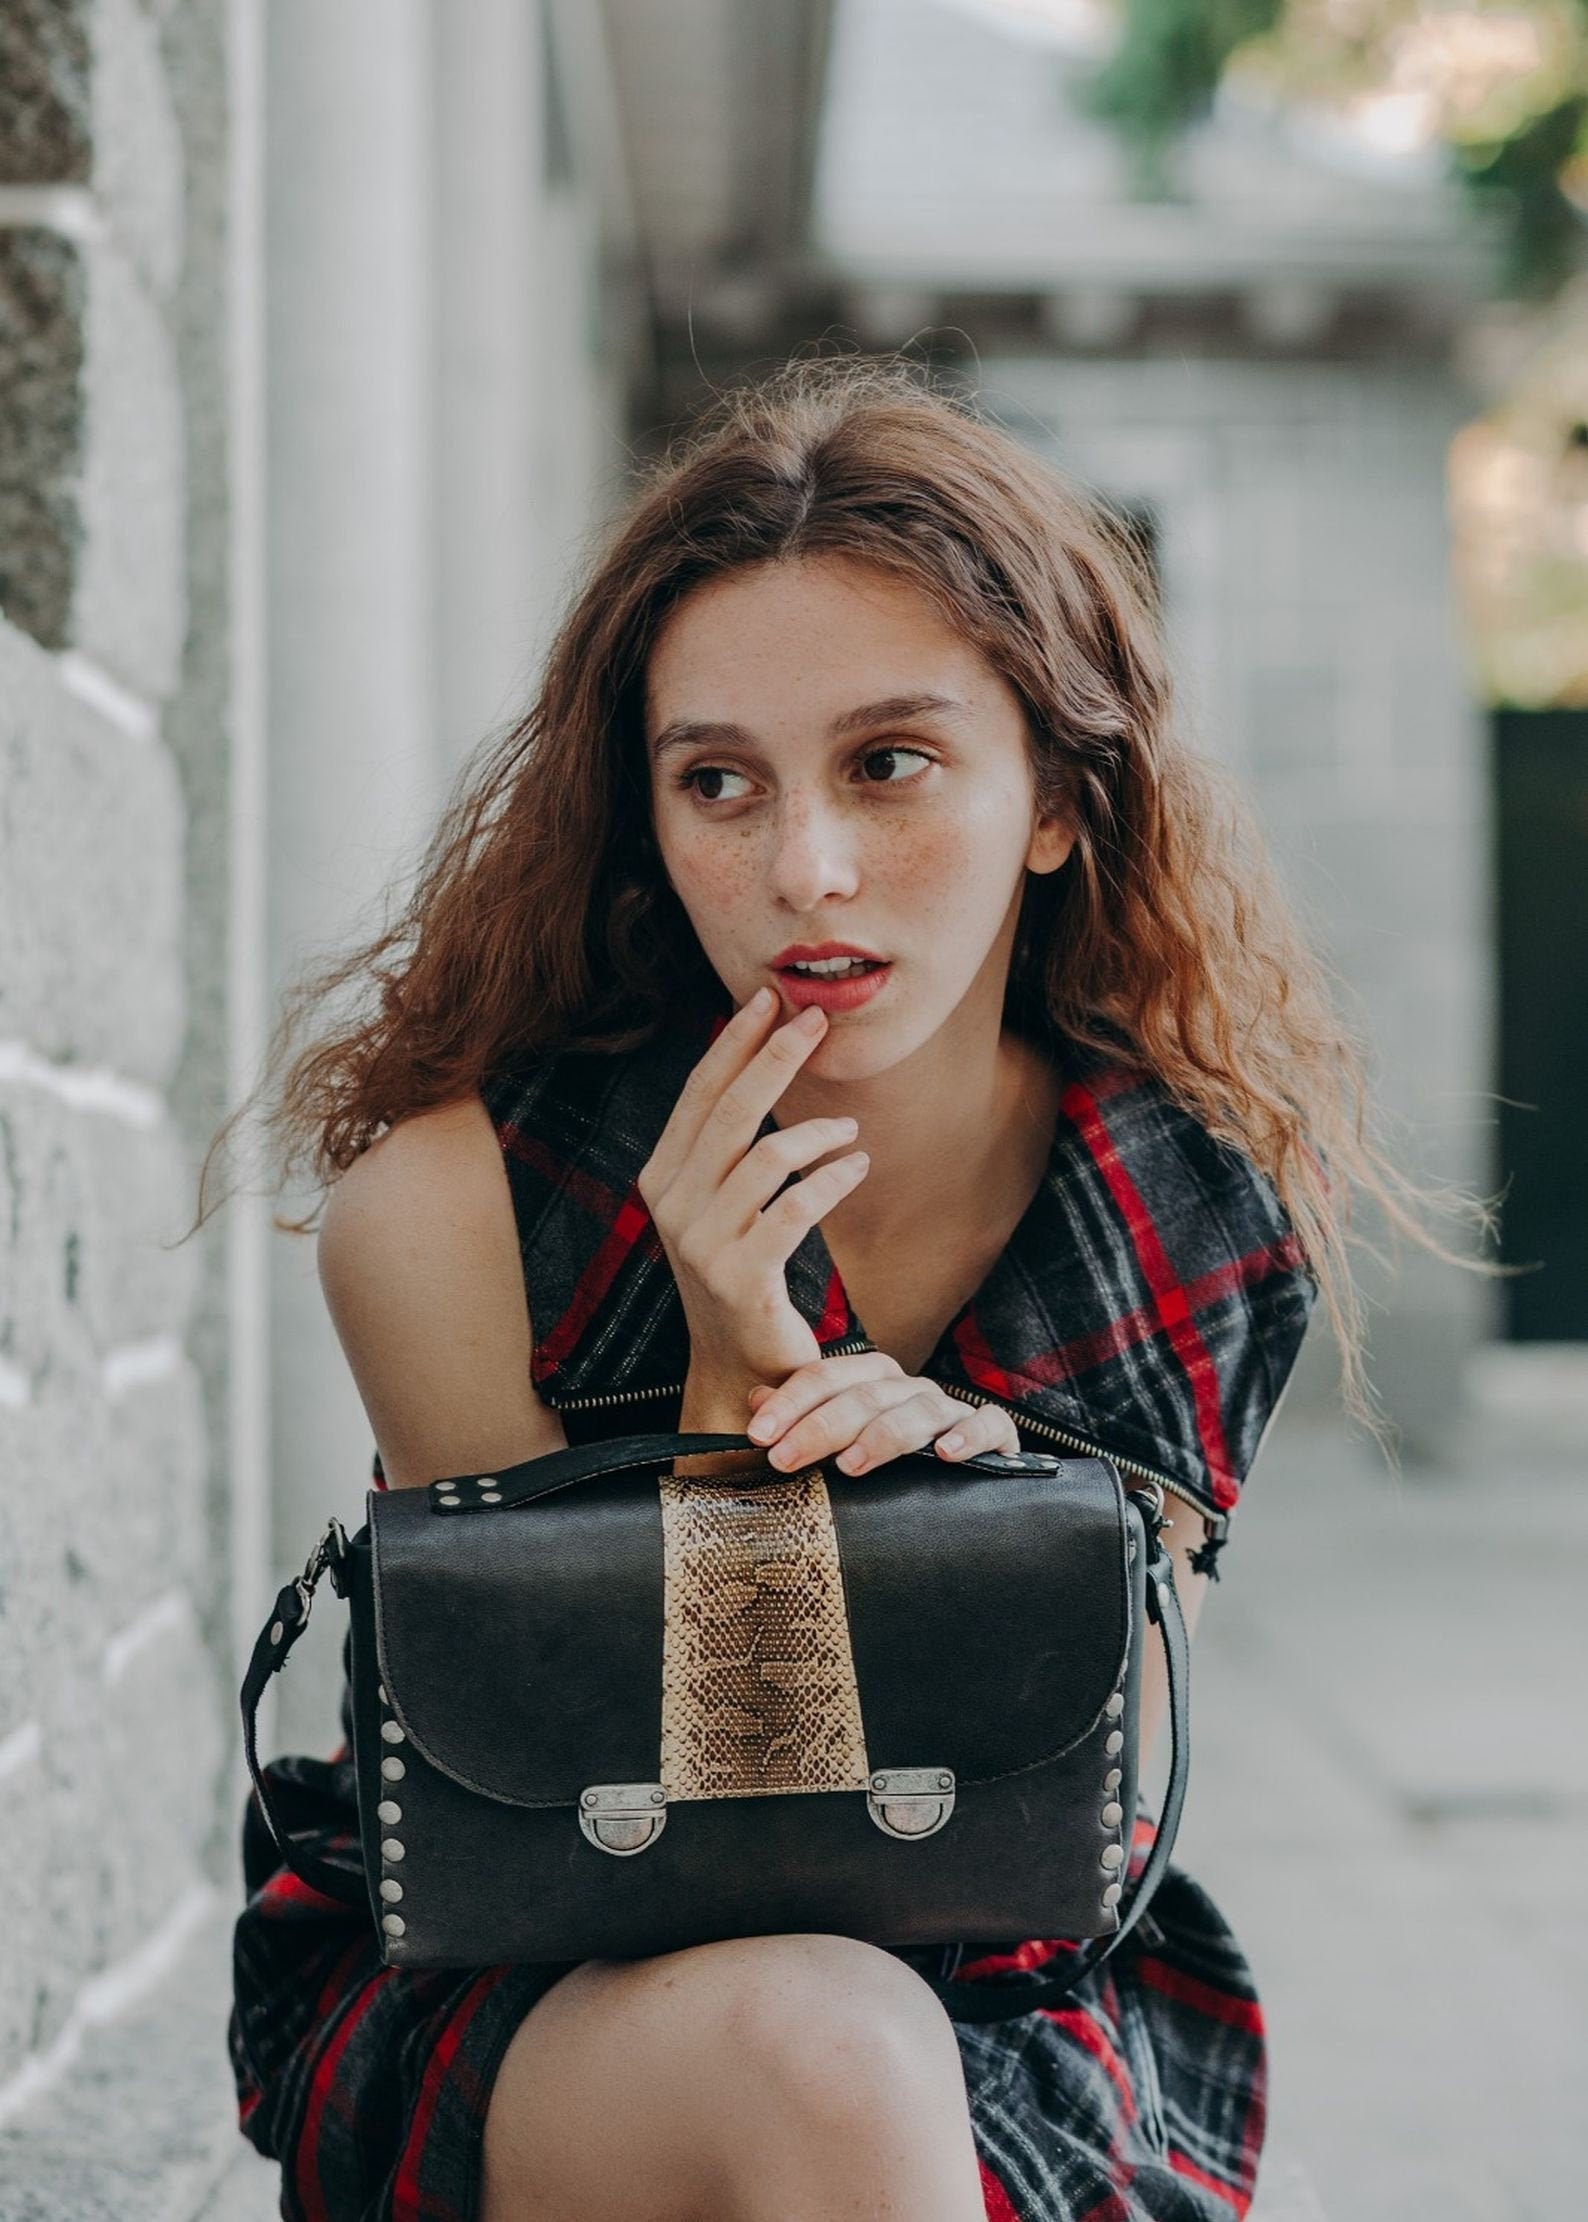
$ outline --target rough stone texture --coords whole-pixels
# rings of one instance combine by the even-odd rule
[[[183,803],[175,765],[163,745],[116,730],[62,687],[53,660],[16,629],[0,621],[0,1037],[25,1041],[41,1056],[159,1086],[168,1080],[179,1056],[186,1019],[181,969]]]
[[[221,1550],[208,1520],[212,1454],[198,1370],[185,1345],[202,1271],[195,1248],[175,1246],[193,1214],[192,1163],[168,1100],[187,1030],[186,809],[177,761],[153,730],[178,679],[186,609],[184,393],[165,308],[182,268],[184,166],[160,40],[172,27],[124,0],[77,8],[18,0],[0,22],[0,140],[11,185],[90,184],[107,236],[86,246],[36,223],[0,228],[0,1242],[0,1825],[13,1913],[0,1962],[0,2090],[78,2028],[101,1975],[127,1967],[201,1877],[231,1743],[230,1664],[211,1649]],[[27,2106],[0,2142],[0,2216],[184,2215],[204,2201],[234,2156],[203,2108],[195,2147],[174,2111],[143,2150],[126,2123],[101,2117],[93,2064],[111,2033],[97,2031],[46,2099]],[[120,717],[67,686],[56,650],[131,699]],[[134,2052],[122,2072],[149,2077],[183,2067],[171,2047],[156,2061]],[[226,181],[213,141],[225,104],[214,92],[210,128],[217,194]],[[10,2167],[37,2128],[36,2169]],[[224,913],[211,913],[202,930],[224,944]],[[227,2073],[210,2026],[206,2066]]]
[[[168,330],[131,266],[108,244],[90,251],[85,333],[85,435],[81,489],[82,539],[73,612],[73,644],[129,688],[156,699],[171,693],[177,682],[185,621],[184,470],[181,391]]]
[[[182,533],[183,481],[180,392],[165,325],[127,259],[111,244],[84,249],[34,225],[0,229],[0,544],[6,551],[0,577],[0,610],[48,648],[75,647],[136,693],[159,698],[175,681],[185,615]]]
[[[176,283],[182,260],[183,168],[181,144],[161,53],[158,26],[134,0],[95,0],[92,95],[94,133],[93,186],[115,233],[139,272],[161,297],[168,295]]]
[[[0,184],[29,184],[85,182],[91,169],[89,0],[7,0],[0,12]]]
[[[250,619],[236,608],[233,544],[237,529],[231,425],[231,328],[217,307],[249,282],[230,230],[228,24],[240,19],[207,0],[181,0],[158,9],[166,76],[184,148],[184,263],[168,313],[182,389],[188,621],[178,687],[166,709],[162,732],[181,779],[185,823],[183,949],[187,1033],[167,1098],[191,1168],[190,1209],[198,1210],[197,1175],[217,1129],[236,1099],[232,1080],[233,1036],[247,1015],[235,1011],[234,949],[253,946],[254,928],[232,879],[237,770],[235,656]],[[187,1243],[200,1275],[186,1341],[200,1378],[209,1449],[204,1481],[203,1527],[216,1568],[248,1561],[250,1541],[239,1542],[235,1505],[239,1484],[230,1445],[232,1300],[228,1256],[243,1202],[235,1198]],[[204,1856],[211,1879],[227,1887],[235,1875],[240,1763],[234,1738],[215,1785],[215,1818]],[[245,1662],[233,1655],[229,1584],[215,1579],[198,1596],[200,1619],[221,1671],[229,1708]]]
[[[264,2222],[278,2213],[277,2169],[250,2150],[240,2137],[224,2035],[231,1916],[218,1907],[197,1931],[170,1977],[113,2024],[88,2031],[72,2073],[28,2112],[27,2120],[0,2128],[0,2212],[6,2222],[200,2222]]]
[[[186,1223],[190,1173],[169,1125],[146,1130],[110,1113],[70,1110],[40,1089],[0,1080],[0,1165],[14,1166],[15,1196],[9,1308],[0,1322],[0,1346],[41,1396],[52,1380],[98,1396],[100,1362],[122,1346],[182,1331],[191,1302],[197,1265],[190,1248],[165,1247]]]
[[[82,382],[86,282],[80,251],[63,237],[32,225],[0,229],[0,612],[49,648],[67,645],[81,533],[78,492],[84,437]]]

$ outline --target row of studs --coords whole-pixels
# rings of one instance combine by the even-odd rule
[[[401,1937],[406,1929],[405,1919],[394,1907],[404,1899],[405,1887],[396,1876],[383,1872],[378,1886],[379,1894],[388,1909],[381,1916],[382,1929],[390,1936]],[[389,1711],[389,1700],[384,1685],[379,1685],[378,1696],[384,1715],[380,1730],[382,1740],[393,1747],[406,1742],[405,1732]],[[389,1752],[381,1758],[380,1771],[384,1783],[399,1784],[406,1776],[406,1763],[394,1752]],[[394,1797],[386,1796],[377,1805],[377,1817],[388,1832],[403,1820],[403,1809]],[[407,1845],[389,1832],[382,1839],[379,1847],[383,1867],[403,1861]]]
[[[474,1501],[489,1504],[499,1503],[502,1499],[497,1476],[485,1475],[466,1481],[464,1485],[471,1487],[478,1493]],[[457,1492],[459,1484],[453,1479],[434,1484],[436,1502],[442,1510],[458,1509],[460,1501]]]
[[[1125,1855],[1122,1843],[1116,1840],[1103,1846],[1099,1863],[1111,1878],[1102,1891],[1102,1906],[1110,1910],[1117,1905],[1122,1894],[1122,1885],[1115,1872],[1123,1865]],[[1100,1820],[1105,1829],[1117,1829],[1123,1817],[1123,1809],[1115,1794],[1122,1782],[1122,1770],[1114,1765],[1104,1774],[1103,1787],[1109,1798],[1101,1810]],[[1122,1750],[1125,1738],[1122,1730],[1116,1727],[1109,1731],[1104,1742],[1104,1753],[1112,1759]],[[1110,1694],[1104,1709],[1107,1718],[1117,1721],[1124,1710],[1125,1699],[1121,1690],[1117,1689]]]
[[[406,1931],[405,1918],[393,1908],[404,1899],[404,1885],[395,1876],[383,1873],[378,1892],[389,1909],[382,1915],[382,1926],[387,1934],[400,1938]],[[1111,1878],[1102,1891],[1103,1908],[1112,1910],[1122,1896],[1122,1885],[1115,1875],[1125,1859],[1123,1844],[1116,1840],[1103,1847],[1099,1863]],[[1103,1787],[1110,1795],[1099,1816],[1104,1828],[1117,1829],[1123,1817],[1123,1807],[1114,1795],[1122,1780],[1122,1770],[1115,1765],[1104,1774]],[[385,1714],[380,1731],[383,1741],[392,1747],[406,1742],[405,1732],[391,1715],[384,1685],[379,1686],[379,1701]],[[381,1777],[388,1783],[400,1782],[406,1776],[405,1762],[391,1751],[380,1762]],[[394,1798],[383,1798],[377,1807],[377,1818],[389,1829],[402,1821],[402,1807]],[[407,1847],[398,1837],[386,1835],[380,1845],[383,1866],[402,1861]],[[1124,1744],[1124,1732],[1115,1726],[1105,1738],[1104,1751],[1111,1758],[1117,1757]],[[1107,1698],[1105,1717],[1117,1721],[1123,1712],[1125,1699],[1118,1688]]]

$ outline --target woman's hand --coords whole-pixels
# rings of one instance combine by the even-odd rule
[[[814,1007],[769,1032],[778,998],[764,990],[736,1013],[692,1071],[637,1183],[673,1270],[690,1333],[690,1391],[685,1405],[703,1414],[715,1407],[734,1428],[743,1428],[750,1386],[759,1379],[781,1380],[820,1354],[816,1335],[789,1298],[785,1269],[789,1257],[810,1228],[863,1178],[870,1159],[853,1150],[784,1187],[790,1176],[852,1140],[858,1130],[853,1118],[811,1118],[755,1139],[756,1130],[825,1033],[826,1015]]]
[[[840,1468],[851,1475],[930,1444],[948,1461],[987,1451],[1018,1452],[1021,1447],[1013,1416],[996,1405],[969,1406],[927,1378],[907,1376],[895,1360],[881,1352],[867,1352],[804,1364],[776,1386],[758,1382],[749,1394],[753,1412],[748,1431],[754,1440],[769,1445],[769,1462],[784,1470],[803,1468],[835,1456]]]

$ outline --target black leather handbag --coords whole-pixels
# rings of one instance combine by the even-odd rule
[[[745,1436],[657,1434],[581,1444],[503,1470],[368,1496],[368,1523],[350,1539],[334,1518],[256,1642],[241,1692],[246,1755],[265,1817],[285,1860],[312,1886],[345,1898],[349,1876],[294,1845],[257,1759],[254,1718],[261,1693],[302,1632],[322,1573],[350,1604],[353,1753],[369,1903],[388,1966],[420,1968],[645,1956],[720,1938],[793,1931],[836,1932],[888,1947],[944,1947],[927,1980],[956,2019],[995,2020],[1058,2000],[1117,1947],[1143,1914],[1171,1854],[1188,1776],[1188,1650],[1156,1486],[1124,1482],[1109,1458],[987,1453],[951,1463],[918,1451],[853,1478],[823,1464],[798,1475],[766,1467],[675,1475],[674,1459],[754,1447]],[[1158,1627],[1168,1663],[1172,1763],[1155,1843],[1134,1886],[1127,1875],[1137,1801],[1140,1678],[1148,1624]],[[956,1941],[1077,1939],[1042,1980],[955,1982]]]

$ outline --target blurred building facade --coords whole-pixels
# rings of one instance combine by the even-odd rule
[[[378,920],[378,897],[416,856],[466,750],[521,705],[570,578],[641,456],[713,383],[817,341],[920,349],[1150,531],[1197,737],[1248,778],[1306,916],[1361,1002],[1389,1104],[1415,1123],[1424,1172],[1492,1185],[1492,969],[1484,749],[1449,599],[1442,454],[1474,402],[1451,367],[1483,259],[1427,181],[1345,175],[1274,127],[1221,116],[1198,143],[1184,207],[1132,206],[1109,140],[1065,116],[1066,40],[1015,34],[994,1],[470,0],[70,0],[0,18],[0,1198],[0,1832],[21,1917],[0,1967],[0,2178],[30,2214],[198,2215],[239,2156],[219,2036],[242,1790],[233,1694],[259,1618],[332,1510],[357,1523],[372,1442],[317,1291],[312,1243],[273,1234],[264,1200],[242,1193],[185,1246],[198,1162],[223,1114],[252,1086],[284,985]],[[1411,1257],[1375,1326],[1375,1377],[1412,1450],[1458,1419],[1468,1358],[1496,1329],[1490,1293]],[[269,1737],[287,1748],[329,1750],[341,1628],[330,1604],[299,1649]],[[190,2052],[150,2079],[154,2025]],[[87,2078],[114,2119],[84,2140]],[[1333,1370],[1316,1344],[1306,1396],[1327,1397]]]

